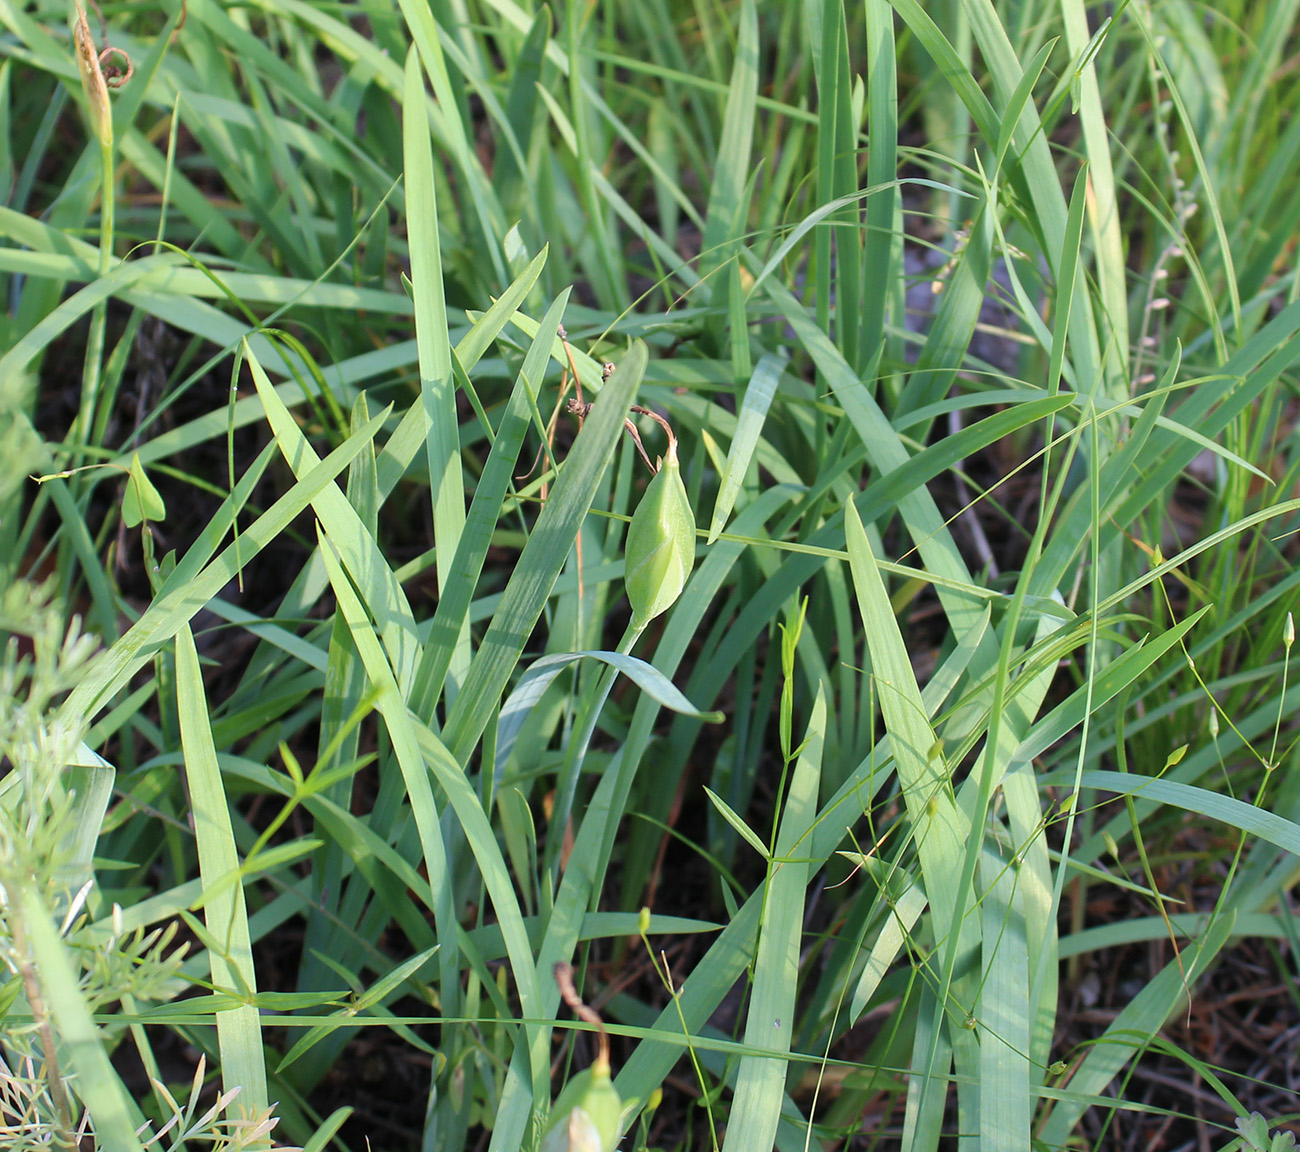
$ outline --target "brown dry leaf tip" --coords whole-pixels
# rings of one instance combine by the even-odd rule
[[[108,88],[118,88],[130,79],[134,71],[133,63],[128,53],[109,45],[102,14],[97,5],[105,47],[98,52],[89,27],[85,10],[78,0],[74,37],[78,66],[90,115],[92,130],[102,146],[111,146],[113,139],[112,111]],[[104,61],[118,59],[125,63],[125,72],[120,64],[110,63],[105,70]]]
[[[107,87],[83,7],[78,3],[74,37],[79,70],[88,106],[93,131],[102,144],[112,141],[112,116]]]

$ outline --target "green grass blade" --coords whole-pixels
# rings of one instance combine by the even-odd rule
[[[981,1148],[994,1152],[1016,1152],[1029,1146],[1032,1111],[1031,1083],[1036,1084],[1042,1075],[1033,1069],[1029,1058],[1031,1026],[1028,994],[1031,976],[1023,889],[1017,882],[1017,875],[1008,861],[988,851],[980,859],[980,880],[985,892],[981,906],[984,973],[976,1015],[980,1041],[980,1078],[979,1107]]]
[[[453,653],[467,624],[470,605],[509,490],[518,456],[536,409],[541,383],[548,364],[553,339],[570,297],[567,289],[551,304],[516,377],[506,409],[499,424],[461,535],[454,562],[444,568],[457,574],[457,579],[443,587],[425,645],[411,703],[419,715],[430,716],[453,661]]]
[[[573,446],[551,494],[519,558],[501,602],[447,718],[446,741],[457,761],[465,764],[488,723],[532,629],[569,554],[573,541],[589,508],[623,426],[623,421],[646,369],[648,354],[644,344],[635,342],[604,387]]]
[[[769,353],[761,359],[745,389],[726,463],[720,482],[707,542],[713,544],[724,527],[733,509],[763,430],[763,425],[780,380],[784,362],[777,356]]]
[[[443,282],[437,196],[433,172],[433,155],[425,105],[424,76],[415,47],[407,56],[403,124],[404,170],[416,334],[421,376],[421,399],[427,419],[427,451],[436,550],[444,561],[436,566],[439,592],[445,588],[465,520],[465,510],[457,415]]]
[[[700,271],[706,278],[728,255],[726,243],[738,229],[743,230],[745,215],[743,198],[747,188],[750,171],[759,65],[758,18],[753,0],[742,0],[737,16],[738,26],[736,53],[705,220]]]
[[[400,684],[408,691],[414,676],[419,649],[418,632],[408,600],[380,552],[376,541],[342,492],[334,484],[328,484],[313,499],[313,507],[326,534],[334,543],[380,625],[381,635]],[[248,363],[282,455],[302,479],[321,463],[289,411],[282,405],[258,359],[249,350]]]
[[[787,1063],[768,1054],[771,1050],[788,1051],[792,1036],[809,863],[804,851],[808,830],[816,814],[826,713],[825,693],[819,692],[812,709],[806,737],[789,790],[769,870],[744,1037],[746,1044],[765,1049],[764,1054],[742,1057],[734,1089],[733,1118],[727,1129],[723,1150],[770,1148],[774,1143],[783,1101]]]
[[[957,807],[942,754],[922,700],[911,662],[870,544],[853,503],[846,506],[846,542],[882,712],[921,864],[921,874],[929,899],[935,938],[963,957],[978,948],[978,928],[971,920],[953,921],[960,897],[951,882],[961,875],[965,846],[972,835],[968,817]],[[929,1102],[942,1085],[933,1047],[916,1102],[917,1112],[925,1116],[935,1106]],[[963,1032],[957,1028],[954,1046]]]
[[[24,885],[16,895],[31,951],[55,1027],[78,1078],[78,1091],[94,1121],[96,1135],[103,1152],[141,1152],[125,1088],[113,1067],[87,1005],[67,948],[54,926],[51,914],[34,891]]]
[[[201,878],[205,889],[224,884],[223,891],[204,903],[205,926],[219,950],[210,952],[212,982],[219,988],[233,990],[240,995],[257,993],[257,981],[243,887],[238,878],[240,867],[225,787],[220,774],[197,654],[187,622],[176,631],[177,703]],[[258,1009],[248,1004],[215,1014],[224,1089],[241,1089],[234,1108],[248,1118],[259,1117],[268,1110],[266,1070]]]

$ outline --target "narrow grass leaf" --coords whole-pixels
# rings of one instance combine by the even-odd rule
[[[552,13],[545,7],[538,11],[514,62],[505,110],[506,122],[510,131],[508,139],[511,145],[496,157],[492,174],[493,180],[503,199],[512,200],[515,194],[515,185],[527,179],[524,154],[532,138],[537,108],[536,86],[541,77],[543,60],[552,29]]]
[[[736,812],[720,797],[706,786],[704,790],[709,800],[719,813],[756,852],[765,860],[770,860],[769,849],[758,834],[746,824],[742,817]]]
[[[1109,771],[1090,770],[1083,773],[1081,780],[1083,787],[1142,797],[1148,800],[1177,807],[1207,819],[1223,823],[1244,833],[1266,841],[1296,856],[1300,856],[1300,824],[1252,804],[1202,788],[1170,780]]]
[[[948,943],[958,957],[965,957],[978,948],[978,927],[969,919],[953,922],[960,895],[952,882],[961,875],[965,846],[971,835],[968,817],[957,807],[942,755],[934,757],[937,740],[928,718],[905,645],[875,558],[854,504],[846,504],[846,543],[882,712],[921,865],[921,874],[929,898],[935,938]],[[909,1094],[909,1115],[914,1105],[918,1116],[935,1115],[935,1093],[940,1092],[937,1031],[932,1036],[928,1060],[921,1050],[914,1054],[914,1066],[923,1068],[918,1095]],[[969,1034],[955,1028],[954,1047],[964,1051]]]
[[[744,228],[742,199],[752,167],[751,156],[759,66],[758,20],[753,0],[742,0],[737,15],[738,26],[736,52],[705,221],[700,269],[702,276],[708,276],[728,254],[726,243],[737,226]]]
[[[698,710],[659,669],[643,660],[618,652],[600,651],[553,654],[535,661],[527,668],[501,709],[498,721],[494,775],[499,783],[522,728],[532,709],[561,672],[575,663],[588,658],[605,663],[623,673],[656,703],[675,712],[714,722],[722,721],[723,713]]]
[[[801,939],[810,866],[807,851],[808,830],[816,814],[826,716],[825,690],[819,688],[777,833],[776,854],[768,860],[768,874],[744,1038],[746,1044],[765,1049],[764,1054],[743,1056],[737,1073],[731,1122],[728,1126],[722,1152],[772,1147],[775,1140],[783,1102],[788,1062],[770,1055],[771,1051],[788,1052],[793,1034]]]
[[[987,850],[981,854],[979,880],[984,895],[980,907],[984,948],[982,959],[983,973],[976,1014],[980,1043],[980,1077],[979,1108],[981,1149],[990,1152],[1018,1152],[1030,1146],[1032,1112],[1029,993],[1031,977],[1023,891],[1017,882],[1017,869],[1007,860]]]
[[[745,390],[724,469],[722,473],[707,541],[710,546],[716,541],[731,514],[748,470],[783,369],[783,359],[769,352],[758,362]]]
[[[403,145],[408,234],[421,381],[421,398],[427,421],[427,448],[436,553],[444,559],[436,565],[439,592],[447,584],[465,518],[465,511],[458,427],[444,291],[436,188],[433,173],[433,159],[420,54],[414,44],[407,56],[403,108]]]
[[[431,716],[453,661],[453,653],[467,625],[470,604],[510,488],[517,459],[529,428],[551,350],[552,338],[541,333],[555,333],[570,297],[566,289],[550,306],[519,370],[477,486],[468,516],[460,534],[454,563],[447,568],[458,575],[442,589],[425,644],[411,702],[418,715]]]
[[[218,947],[210,952],[212,982],[218,987],[256,992],[257,982],[248,917],[228,801],[217,760],[198,657],[187,622],[179,627],[176,638],[177,703],[200,873],[205,888],[228,884],[227,893],[204,904],[205,926]],[[224,1089],[241,1089],[236,1108],[249,1117],[264,1114],[268,1105],[266,1070],[258,1009],[247,1005],[215,1014]]]
[[[105,1152],[141,1152],[141,1144],[135,1133],[127,1092],[111,1063],[89,1009],[66,946],[56,930],[50,913],[33,890],[25,885],[17,892],[18,915],[22,916],[41,984],[57,1033],[77,1075],[77,1090],[91,1115],[99,1147]]]
[[[1119,201],[1110,149],[1111,140],[1097,72],[1097,53],[1084,0],[1062,0],[1060,6],[1067,47],[1077,61],[1078,118],[1089,172],[1089,214],[1094,250],[1094,266],[1100,306],[1099,312],[1110,332],[1106,345],[1107,355],[1116,357],[1121,373],[1127,369],[1129,346],[1127,275]]]
[[[871,946],[850,1004],[850,1020],[857,1022],[875,994],[883,978],[887,975],[905,944],[911,937],[916,924],[927,903],[924,888],[918,880],[905,874],[899,879],[891,875],[884,876],[877,882],[901,888],[901,892],[887,901],[889,909],[886,919]]]
[[[894,36],[894,16],[886,0],[866,0],[864,7],[867,62],[867,121],[871,144],[867,158],[866,227],[862,245],[863,281],[863,312],[861,324],[861,365],[871,364],[883,351],[889,295],[896,283],[903,252],[903,237],[895,234],[895,215],[901,199],[896,179],[898,168],[898,106],[896,46]]]
[[[379,550],[377,543],[344,494],[333,484],[327,484],[313,499],[313,507],[326,533],[335,542],[351,574],[358,583],[380,626],[381,635],[400,683],[409,689],[418,659],[418,632],[408,600]],[[321,462],[300,430],[299,424],[279,400],[257,357],[247,350],[249,366],[279,448],[294,472],[304,478]]]
[[[603,389],[574,444],[552,492],[516,564],[501,601],[446,721],[447,744],[457,761],[465,764],[487,725],[531,631],[566,560],[623,427],[623,421],[645,371],[649,355],[644,344],[635,342]]]

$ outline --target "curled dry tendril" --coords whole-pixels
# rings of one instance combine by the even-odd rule
[[[134,73],[134,64],[128,52],[111,44],[105,18],[97,0],[89,0],[99,20],[103,47],[98,54],[97,59],[106,86],[113,89],[120,88],[131,79]],[[84,13],[79,10],[79,19],[84,20]]]

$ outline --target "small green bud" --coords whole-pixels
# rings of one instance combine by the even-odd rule
[[[676,602],[693,567],[695,546],[695,520],[681,476],[675,441],[670,439],[667,453],[641,499],[629,527],[625,551],[626,564],[625,585],[633,613],[633,626],[639,631]]]
[[[608,1061],[598,1058],[589,1068],[573,1078],[557,1099],[541,1145],[541,1152],[613,1152],[618,1143],[622,1105],[620,1096],[612,1083]]]

